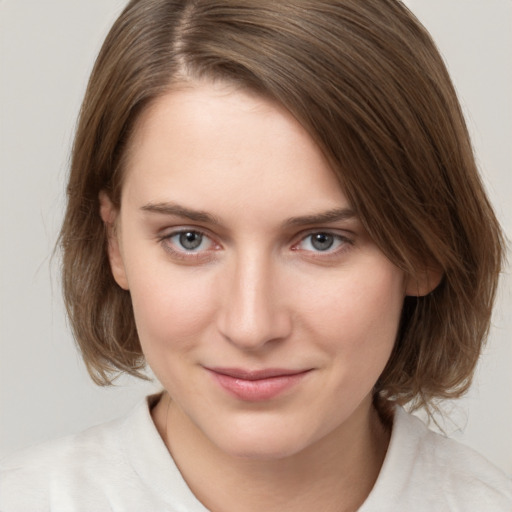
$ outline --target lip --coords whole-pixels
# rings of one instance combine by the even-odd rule
[[[241,400],[251,402],[260,402],[270,400],[277,397],[296,385],[311,371],[311,369],[299,370],[276,368],[270,368],[259,370],[249,370],[237,368],[216,368],[206,368],[220,387],[231,395]]]

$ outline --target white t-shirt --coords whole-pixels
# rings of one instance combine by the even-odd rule
[[[151,396],[124,418],[92,428],[82,433],[42,445],[9,457],[0,463],[0,512],[101,512],[105,511],[126,512],[208,512],[187,486],[157,431],[150,414]],[[397,407],[389,448],[376,484],[359,512],[512,512],[512,481],[482,457],[467,447],[432,432],[418,419]]]

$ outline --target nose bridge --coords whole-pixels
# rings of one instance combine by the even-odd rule
[[[223,334],[230,342],[246,349],[256,349],[264,345],[268,342],[286,337],[290,327],[286,311],[283,290],[276,281],[278,277],[278,264],[270,253],[254,247],[239,252],[234,259],[229,274],[224,306],[220,316],[220,328]]]

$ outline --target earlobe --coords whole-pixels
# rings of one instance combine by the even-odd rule
[[[101,191],[99,195],[100,211],[100,215],[104,223],[105,228],[108,240],[108,254],[111,270],[114,278],[118,285],[125,290],[129,289],[119,238],[118,225],[118,211],[115,207],[105,191]]]
[[[429,294],[437,288],[443,277],[443,272],[439,269],[431,267],[426,267],[424,270],[408,277],[406,283],[406,288],[405,292],[407,296],[423,297]]]

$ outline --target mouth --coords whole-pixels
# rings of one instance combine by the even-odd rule
[[[221,388],[230,395],[240,400],[250,402],[260,402],[270,400],[283,394],[296,386],[312,371],[311,369],[301,370],[274,368],[270,368],[259,370],[249,370],[237,368],[223,368],[215,367],[206,369]]]

